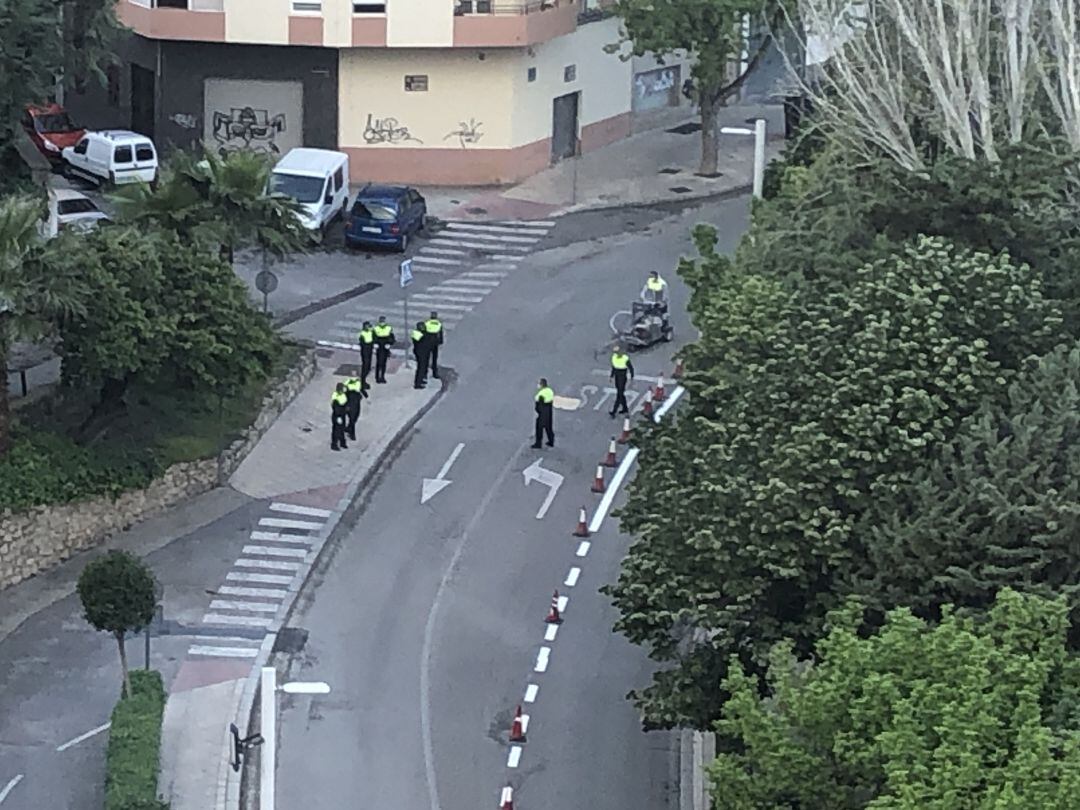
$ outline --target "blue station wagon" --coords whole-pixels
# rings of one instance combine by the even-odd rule
[[[347,244],[351,247],[370,245],[393,247],[401,251],[405,250],[412,235],[423,229],[426,215],[426,201],[416,190],[405,186],[398,186],[369,184],[360,189],[348,215],[345,236]]]

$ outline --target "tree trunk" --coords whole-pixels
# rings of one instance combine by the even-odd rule
[[[7,339],[0,332],[0,364],[5,370],[5,377],[3,383],[0,387],[0,457],[4,456],[10,448],[11,441],[10,432],[10,406],[7,367],[9,348]],[[0,326],[0,331],[4,327]]]
[[[717,124],[717,109],[718,105],[715,97],[707,93],[701,93],[699,99],[701,122],[701,157],[699,174],[708,177],[716,176],[718,172],[718,158],[719,136]]]
[[[121,631],[114,634],[118,644],[123,676],[123,697],[130,697],[132,693],[126,653],[125,634]]]

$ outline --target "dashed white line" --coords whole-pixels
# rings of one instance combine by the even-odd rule
[[[570,597],[563,595],[559,596],[557,606],[560,613],[562,613],[565,611]]]
[[[429,293],[438,293],[429,297],[437,301],[442,305],[447,306],[444,302],[457,303],[468,303],[475,304],[483,301],[483,297],[475,295],[475,291],[467,291],[474,293],[468,296],[447,294],[447,291],[441,289],[429,288]],[[430,296],[414,296],[418,298],[427,298]]]
[[[214,611],[236,611],[260,613],[276,613],[279,608],[279,604],[225,600],[216,599],[211,601],[209,606],[209,610]]]
[[[554,624],[548,624],[545,633],[545,641],[552,642],[550,641],[555,641],[558,629],[558,625]]]
[[[277,589],[226,586],[222,586],[218,588],[217,593],[222,595],[244,597],[275,599],[283,599],[289,595],[287,590]]]
[[[518,233],[533,234],[541,236],[546,235],[548,229],[541,226],[536,228],[524,224],[519,227],[503,225],[488,225],[475,223],[451,222],[446,227],[451,230],[461,230],[513,234]]]
[[[540,688],[538,684],[529,684],[526,689],[524,698],[524,702],[530,704],[535,702]]]
[[[496,278],[500,279],[508,277],[508,272],[488,271],[469,271],[461,274],[465,278],[476,278],[485,279]]]
[[[516,250],[524,253],[531,249],[531,245],[513,245],[502,243],[476,242],[477,241],[468,242],[458,239],[449,239],[437,238],[431,240],[432,244],[439,245],[468,247],[480,250]]]
[[[251,559],[239,559],[234,564],[236,567],[288,571],[297,571],[300,567],[300,563],[273,560]]]
[[[523,257],[514,255],[502,254],[491,254],[491,258],[502,261],[509,262],[515,262]]]
[[[471,287],[493,288],[499,286],[500,281],[496,280],[463,278],[456,278],[452,281],[443,283],[439,287],[447,286],[452,284],[457,286],[464,285]]]
[[[23,774],[18,774],[8,782],[0,791],[0,804],[4,801],[15,787],[23,780],[24,776]]]
[[[188,651],[189,655],[212,657],[239,658],[253,658],[257,656],[259,652],[259,648],[255,647],[250,648],[217,646],[209,645],[192,645]]]
[[[327,519],[333,514],[330,510],[291,504],[287,503],[275,502],[269,506],[269,510],[299,515]]]
[[[454,238],[460,236],[467,238],[503,244],[509,243],[515,245],[531,245],[540,241],[542,237],[538,236],[526,236],[497,234],[482,232],[471,232],[464,234],[448,234],[444,232],[443,236]]]
[[[530,717],[528,714],[522,714],[520,720],[521,718],[521,728],[523,734],[527,733],[529,725]]]
[[[602,524],[622,483],[639,454],[639,448],[631,448],[624,457],[607,488],[598,507],[594,513],[588,528],[590,533],[596,533]]]
[[[422,294],[416,294],[409,297],[412,299],[428,303],[430,305],[439,305],[441,309],[456,311],[470,312],[475,308],[471,305],[457,304],[452,304],[442,303],[445,299],[441,296],[437,296]]]
[[[274,532],[252,531],[250,535],[251,540],[263,542],[274,542],[295,543],[309,545],[313,539],[309,536],[303,535],[293,535]]]
[[[463,256],[467,254],[467,251],[458,249],[444,248],[434,248],[426,246],[420,250],[420,255],[431,253],[429,254],[446,255],[458,255]]]
[[[203,624],[210,624],[233,625],[255,627],[269,627],[273,622],[272,618],[240,616],[235,616],[223,614],[212,614],[208,613],[203,618]]]
[[[241,572],[229,572],[226,576],[226,580],[231,581],[260,583],[265,584],[288,585],[292,582],[293,577],[287,576]]]
[[[521,746],[515,745],[511,747],[508,757],[507,764],[507,768],[517,768],[521,758],[522,750]]]
[[[537,655],[534,671],[541,673],[545,672],[548,666],[551,648],[547,647],[541,647]]]
[[[263,518],[259,520],[259,525],[277,528],[302,529],[309,530],[320,530],[325,524],[321,522],[302,521],[290,519],[276,518]]]
[[[574,587],[576,584],[581,573],[581,569],[577,567],[572,567],[568,573],[564,585],[568,587]]]
[[[496,224],[511,226],[518,225],[522,227],[537,227],[541,226],[549,228],[554,227],[557,223],[556,221],[542,220],[507,220],[505,221],[500,221]]]
[[[296,558],[305,558],[308,552],[306,549],[302,549],[287,547],[277,547],[250,545],[245,545],[241,553],[259,556],[287,557]]]
[[[463,264],[462,260],[456,259],[451,259],[434,256],[421,255],[413,257],[414,267],[416,263],[427,264],[457,266]]]
[[[672,392],[665,402],[658,408],[654,414],[654,421],[658,423],[667,412],[672,408],[685,392],[685,389],[681,386],[677,386]]]
[[[585,557],[590,549],[591,544],[587,541],[582,541],[579,546],[576,552],[576,556],[581,557]]]
[[[512,804],[513,791],[511,786],[505,786],[500,793],[500,807],[510,807]]]
[[[110,728],[112,722],[108,722],[57,746],[56,752],[62,752]],[[4,798],[5,794],[0,793],[0,801]]]

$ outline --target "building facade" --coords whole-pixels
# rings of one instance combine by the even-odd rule
[[[204,143],[217,150],[254,149],[277,155],[299,145],[339,149],[349,154],[352,180],[447,185],[478,185],[516,182],[561,159],[608,144],[630,134],[632,112],[681,104],[680,87],[687,68],[678,62],[661,65],[650,59],[624,59],[604,49],[619,41],[619,22],[581,4],[593,0],[509,0],[506,6],[487,0],[118,0],[118,18],[133,31],[102,100],[94,90],[68,104],[87,127],[128,126],[152,137],[162,147]]]

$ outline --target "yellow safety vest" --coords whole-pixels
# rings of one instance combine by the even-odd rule
[[[535,401],[547,404],[552,403],[555,396],[553,390],[549,387],[544,387],[539,389],[535,397]]]
[[[345,384],[347,390],[349,391],[360,392],[362,389],[362,384],[360,380],[355,378],[350,378]]]
[[[347,405],[347,398],[346,394],[339,392],[335,391],[332,395],[331,402],[336,405]]]
[[[426,321],[425,326],[427,332],[433,334],[437,334],[442,330],[442,325],[440,321],[436,319],[430,319]]]
[[[626,370],[629,363],[629,356],[625,354],[613,353],[611,357],[611,366],[616,370]]]
[[[418,330],[414,329],[410,331],[410,335],[413,341],[418,341],[423,340],[424,334]]]
[[[654,279],[650,277],[647,281],[647,288],[651,291],[656,292],[661,292],[664,288],[664,283],[659,279]]]
[[[361,330],[358,335],[358,341],[367,344],[371,344],[374,339],[374,332],[371,330]]]
[[[374,330],[375,336],[379,338],[384,338],[389,337],[392,332],[392,328],[388,323],[383,325],[375,325]]]

